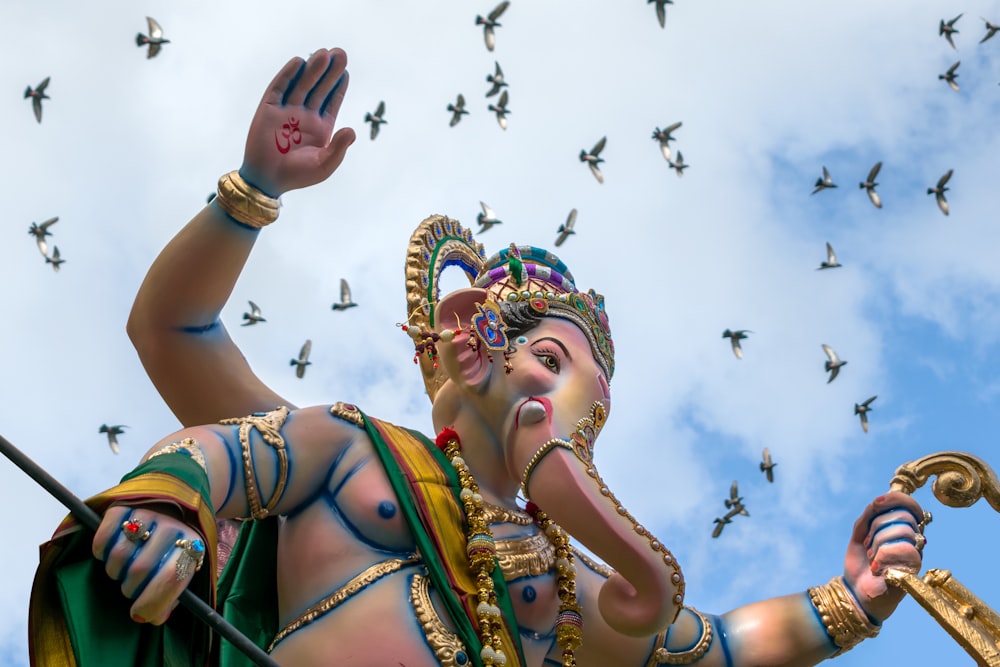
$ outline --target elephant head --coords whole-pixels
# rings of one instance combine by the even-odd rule
[[[621,633],[636,636],[654,634],[674,620],[683,599],[683,580],[677,563],[663,544],[637,523],[602,481],[592,461],[593,445],[610,408],[609,366],[576,317],[562,317],[552,303],[544,304],[545,296],[506,301],[498,306],[487,289],[473,288],[454,292],[440,301],[439,310],[449,313],[450,328],[440,330],[439,362],[448,378],[435,399],[435,425],[448,425],[470,415],[501,452],[506,478],[522,485],[525,495],[565,530],[617,570],[602,588],[597,605],[606,622]]]
[[[460,223],[442,216],[430,216],[412,234],[407,260],[408,324],[432,406],[436,428],[461,424],[483,441],[476,445],[489,453],[477,474],[492,475],[490,482],[507,485],[510,498],[522,484],[525,495],[559,525],[616,570],[601,589],[597,605],[606,623],[621,633],[634,636],[653,635],[675,619],[683,600],[684,583],[679,567],[666,547],[637,523],[602,481],[592,461],[593,444],[610,407],[610,382],[614,369],[614,348],[602,297],[594,292],[579,292],[566,265],[548,251],[530,246],[511,246],[487,259],[482,247]],[[472,287],[439,297],[440,273],[448,266],[458,266],[468,274]],[[463,443],[463,456],[472,467],[471,454]]]

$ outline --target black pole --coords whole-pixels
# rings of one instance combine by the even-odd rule
[[[0,451],[18,467],[64,505],[76,519],[93,532],[96,532],[101,520],[99,515],[5,438],[0,435]],[[186,588],[179,597],[179,602],[195,616],[228,641],[260,667],[280,667],[269,655],[216,612],[213,608]]]

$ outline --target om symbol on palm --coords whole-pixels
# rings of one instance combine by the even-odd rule
[[[289,117],[287,122],[283,124],[280,133],[275,131],[275,140],[278,151],[283,154],[287,153],[290,149],[292,144],[297,144],[301,143],[302,136],[299,127],[299,121],[294,117]]]

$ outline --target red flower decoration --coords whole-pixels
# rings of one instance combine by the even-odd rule
[[[435,442],[436,446],[442,450],[451,442],[460,443],[459,437],[457,433],[453,428],[445,427],[437,435]]]

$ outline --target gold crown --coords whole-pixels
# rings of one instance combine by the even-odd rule
[[[436,308],[440,298],[440,274],[448,266],[458,266],[466,273],[471,285],[485,289],[498,303],[525,301],[538,314],[571,320],[588,337],[594,357],[610,381],[614,368],[614,349],[603,297],[592,290],[583,293],[577,290],[572,275],[564,263],[551,252],[532,246],[511,246],[486,259],[482,244],[474,240],[472,233],[458,222],[444,216],[436,215],[423,220],[412,235],[407,256],[406,273],[408,325],[431,331],[438,323]],[[419,355],[419,361],[427,390],[432,402],[437,391],[447,378],[428,355]]]

